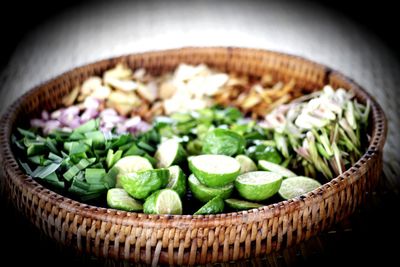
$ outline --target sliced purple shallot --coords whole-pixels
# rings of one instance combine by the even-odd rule
[[[40,118],[35,118],[30,121],[32,127],[38,128],[42,129],[43,133],[46,135],[55,130],[71,131],[91,119],[100,118],[100,129],[104,132],[111,132],[114,128],[117,134],[129,133],[136,134],[148,130],[151,125],[144,121],[138,116],[128,118],[124,116],[119,115],[116,110],[109,108],[102,110],[103,101],[92,97],[87,97],[83,103],[56,110],[49,114],[49,111],[43,110]]]

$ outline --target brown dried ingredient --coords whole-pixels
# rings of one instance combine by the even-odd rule
[[[282,82],[273,82],[273,77],[270,75],[265,75],[258,79],[251,79],[235,76],[237,75],[231,75],[232,79],[230,79],[225,87],[214,97],[214,101],[219,104],[226,106],[227,105],[233,105],[252,117],[254,119],[262,118],[276,106],[286,103],[295,98],[299,95],[298,90],[295,90],[295,81],[292,80],[285,84]]]

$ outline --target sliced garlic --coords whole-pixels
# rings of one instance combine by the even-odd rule
[[[136,90],[138,87],[138,83],[135,82],[131,80],[121,80],[111,77],[107,78],[109,79],[105,79],[105,82],[109,85],[116,89],[117,89],[128,92]]]
[[[101,78],[96,76],[91,76],[93,77],[90,77],[84,81],[81,87],[81,94],[86,95],[90,95],[93,91],[102,86],[102,80]]]
[[[106,83],[108,83],[108,79],[111,78],[122,80],[131,79],[132,77],[132,70],[124,65],[122,64],[117,64],[114,68],[104,72],[103,78]]]
[[[172,97],[175,93],[177,89],[173,84],[172,82],[165,82],[161,84],[159,88],[159,95],[161,99],[167,99]]]
[[[143,80],[144,77],[146,73],[146,70],[144,68],[140,68],[136,70],[135,71],[133,74],[133,78],[136,80]]]
[[[111,93],[111,89],[108,85],[99,87],[95,90],[94,90],[90,96],[100,100],[104,100],[108,98]]]
[[[124,116],[128,115],[134,108],[139,106],[141,103],[140,99],[134,94],[132,93],[126,93],[118,91],[113,91],[109,96],[107,102],[107,107],[117,109],[118,113]]]
[[[141,83],[138,84],[137,92],[144,98],[150,102],[153,102],[158,96],[158,88],[156,83],[154,82],[150,82],[146,85],[145,85]]]

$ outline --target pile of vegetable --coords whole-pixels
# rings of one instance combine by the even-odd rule
[[[334,91],[329,85],[320,91],[302,96],[285,105],[288,99],[273,105],[274,109],[260,120],[256,119],[261,113],[252,113],[236,107],[218,105],[221,96],[236,78],[222,73],[213,72],[203,65],[195,67],[185,65],[178,68],[172,76],[164,75],[161,82],[139,70],[134,72],[120,65],[105,73],[104,77],[87,81],[64,99],[66,107],[52,112],[43,111],[41,117],[32,120],[30,129],[18,129],[11,138],[20,164],[27,174],[61,193],[78,200],[128,211],[141,211],[152,214],[207,214],[255,208],[274,202],[299,196],[320,186],[322,182],[333,178],[343,172],[359,158],[368,139],[366,132],[370,106],[358,103],[352,94],[342,89]],[[155,113],[150,125],[127,103],[117,107],[110,104],[110,93],[133,94],[139,99],[147,93],[132,89],[135,83],[136,88],[154,83],[154,101],[158,102],[160,92],[165,92],[165,84],[176,87],[172,94],[162,100],[163,111]],[[185,97],[196,100],[198,104],[179,108],[176,113],[176,101],[185,101]],[[287,95],[293,84],[274,88],[277,95]],[[256,110],[265,104],[253,102]],[[268,90],[257,89],[259,93],[268,95]],[[253,93],[247,89],[246,100]],[[195,88],[203,88],[197,94]]]
[[[93,119],[80,126],[71,132],[55,130],[46,136],[42,136],[35,127],[29,130],[18,128],[12,139],[19,162],[27,174],[39,180],[68,195],[77,197],[84,201],[99,198],[106,190],[115,186],[115,172],[112,168],[121,158],[133,155],[140,155],[154,164],[156,160],[150,156],[159,142],[159,135],[153,129],[135,136],[128,134],[117,135],[109,132],[108,135],[101,131],[99,119]]]
[[[270,75],[266,75],[260,78],[251,78],[242,75],[222,73],[211,69],[203,64],[196,66],[184,64],[179,65],[174,72],[155,77],[141,68],[134,71],[122,64],[117,64],[114,68],[105,71],[102,77],[96,76],[89,77],[82,84],[77,86],[61,100],[65,107],[49,112],[44,109],[40,117],[31,120],[31,125],[42,130],[46,135],[55,130],[70,131],[92,119],[100,118],[100,130],[109,131],[113,129],[120,134],[128,132],[133,134],[147,130],[154,117],[164,114],[169,115],[178,112],[186,112],[210,107],[216,104],[227,106],[233,106],[255,119],[262,117],[275,107],[288,102],[302,94],[301,90],[294,90],[294,82],[292,81],[286,84],[274,81]]]
[[[291,159],[289,167],[293,169],[302,169],[305,175],[316,178],[321,174],[328,180],[339,175],[352,165],[361,157],[363,145],[369,141],[366,133],[370,109],[369,101],[366,106],[357,102],[351,92],[347,92],[343,89],[333,90],[331,86],[325,86],[323,90],[300,98],[287,105],[282,105],[266,116],[265,120],[261,123],[262,127],[273,130],[276,147],[286,159]]]

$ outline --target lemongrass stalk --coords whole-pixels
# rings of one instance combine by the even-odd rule
[[[354,100],[353,103],[354,110],[354,114],[356,121],[359,121],[361,118],[362,112],[359,106],[360,105],[361,107],[365,107],[364,106],[358,103],[357,100]]]
[[[355,146],[359,146],[360,142],[357,138],[353,130],[345,119],[341,119],[339,122],[339,124],[343,130],[344,130],[350,139],[355,145]]]
[[[321,143],[316,143],[316,146],[318,151],[320,155],[327,159],[330,159],[331,157],[331,155],[329,155],[323,146],[324,145],[319,144]]]
[[[282,154],[285,158],[289,158],[289,152],[287,143],[286,138],[282,134],[275,131],[274,134],[274,140],[278,149]]]
[[[294,149],[298,148],[299,146],[300,148],[300,143],[298,138],[291,134],[289,134],[287,135],[289,143],[292,147]]]
[[[336,177],[337,176],[340,174],[338,169],[337,164],[334,157],[333,157],[329,160],[329,164],[332,170]]]
[[[339,174],[341,174],[343,172],[342,165],[342,160],[340,151],[336,143],[334,143],[333,142],[332,147],[334,153],[334,157]]]
[[[354,131],[357,127],[356,119],[354,113],[355,113],[354,108],[353,102],[352,101],[348,101],[346,105],[345,114],[345,118],[347,122]]]
[[[337,122],[331,130],[330,140],[330,144],[331,143],[337,142],[338,134],[339,126]]]
[[[325,156],[328,160],[332,155],[333,157],[333,152],[331,147],[330,144],[329,139],[324,128],[320,129],[322,134],[320,136],[318,133],[316,129],[312,129],[312,132],[318,141],[320,143],[316,143],[322,146],[323,151],[320,153],[325,154]]]
[[[332,178],[332,174],[329,168],[325,162],[320,158],[315,144],[315,140],[313,135],[310,131],[306,133],[306,137],[308,141],[309,153],[312,161],[316,168],[327,178]]]
[[[368,120],[371,107],[370,101],[368,100],[367,99],[366,107],[364,111],[364,112],[361,117],[361,121],[364,125],[368,125]]]
[[[286,158],[280,165],[286,168],[290,163],[292,159],[292,156],[290,156]]]
[[[353,151],[355,149],[355,145],[353,143],[348,137],[342,128],[339,128],[339,138],[338,143],[342,144],[347,147],[347,148],[349,151]]]

